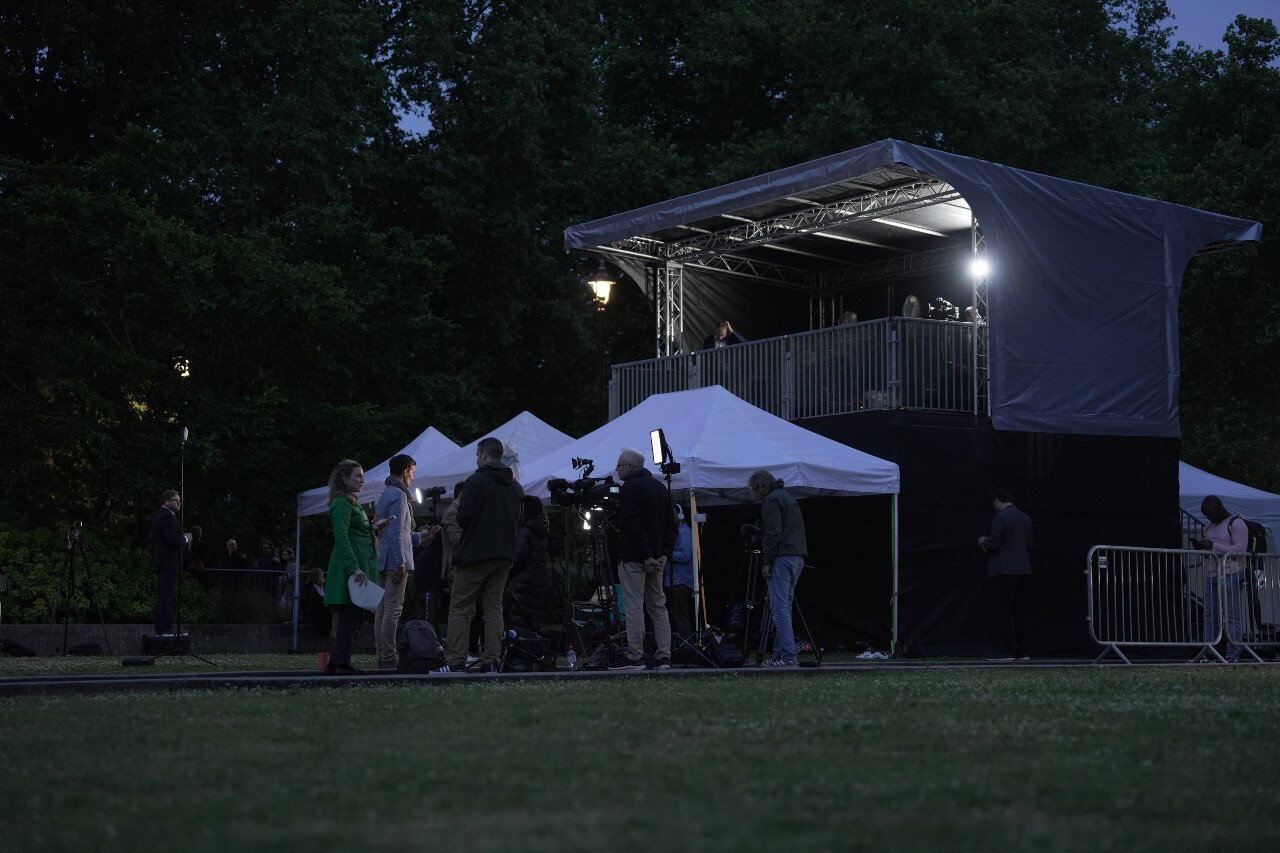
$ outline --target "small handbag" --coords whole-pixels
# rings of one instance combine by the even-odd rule
[[[348,579],[347,584],[351,600],[353,604],[369,611],[376,611],[384,594],[384,589],[366,575],[366,583],[362,585],[358,584],[353,573]]]

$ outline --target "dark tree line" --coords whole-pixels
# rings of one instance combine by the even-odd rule
[[[564,226],[890,136],[1079,180],[1274,223],[1280,175],[1280,42],[1273,22],[1238,17],[1221,53],[1171,44],[1168,11],[1161,0],[703,0],[561,0],[390,2],[343,0],[15,2],[0,7],[0,388],[0,429],[11,483],[0,495],[0,521],[43,527],[71,515],[95,524],[131,525],[177,477],[178,427],[189,425],[189,511],[214,530],[272,533],[288,528],[294,492],[321,483],[334,460],[351,455],[373,464],[430,423],[462,442],[526,407],[568,432],[594,425],[594,320],[578,263],[561,250]],[[1280,311],[1275,245],[1193,263],[1183,294],[1183,415],[1186,459],[1266,488],[1280,489]],[[646,357],[651,344],[651,312],[638,292],[624,291],[610,311],[612,361]],[[397,126],[405,109],[430,116],[430,132],[412,136]]]

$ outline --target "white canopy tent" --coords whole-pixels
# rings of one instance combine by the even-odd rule
[[[433,427],[429,427],[398,453],[411,455],[420,468],[425,464],[458,449],[458,445]],[[365,468],[366,483],[358,498],[362,504],[375,502],[385,488],[385,481],[389,474],[389,458],[373,468]],[[328,511],[328,485],[298,493],[298,517],[323,514]]]
[[[503,442],[505,448],[504,459],[519,481],[522,470],[530,463],[546,456],[573,442],[573,438],[549,425],[528,411],[524,411],[507,422],[484,434],[466,446],[453,450],[426,464],[419,462],[413,487],[424,490],[436,486],[447,488],[446,497],[450,494],[454,484],[465,479],[476,470],[476,447],[482,438],[493,437]]]
[[[597,476],[612,470],[620,450],[629,446],[649,457],[650,431],[661,428],[682,471],[672,478],[673,491],[693,490],[703,504],[746,502],[746,481],[755,470],[766,469],[785,482],[789,492],[797,496],[846,496],[895,494],[900,490],[898,465],[838,443],[759,409],[718,386],[651,396],[638,406],[591,433],[558,449],[554,454],[524,465],[524,476],[519,478],[527,494],[548,498],[547,481],[553,478],[577,479],[570,465],[571,457],[595,459]]]
[[[1201,501],[1208,495],[1217,495],[1229,511],[1261,524],[1268,529],[1271,539],[1271,550],[1280,549],[1280,495],[1259,490],[1209,473],[1184,462],[1179,462],[1179,504],[1184,511],[1198,519],[1204,520],[1200,510]]]
[[[621,448],[634,448],[649,458],[651,470],[658,474],[650,453],[650,431],[661,428],[675,460],[682,469],[671,478],[673,492],[690,491],[703,504],[742,503],[748,499],[746,483],[752,473],[764,468],[785,482],[787,490],[798,497],[892,495],[891,512],[892,572],[892,637],[896,648],[898,568],[897,497],[900,483],[898,465],[828,439],[757,408],[718,386],[654,395],[610,423],[526,466],[521,482],[527,494],[549,499],[548,481],[553,478],[578,479],[569,462],[572,457],[595,460],[598,477],[612,470]],[[700,613],[700,567],[695,546],[694,573],[695,614]]]

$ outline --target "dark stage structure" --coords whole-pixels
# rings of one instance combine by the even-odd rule
[[[642,288],[654,302],[657,357],[612,367],[610,417],[617,417],[657,393],[720,385],[754,405],[827,437],[899,465],[902,488],[897,498],[806,498],[813,567],[796,591],[815,633],[832,642],[864,642],[908,655],[985,654],[991,650],[984,611],[985,558],[976,541],[990,529],[992,489],[1005,487],[1034,523],[1032,610],[1035,654],[1088,652],[1084,572],[1087,550],[1097,545],[1179,546],[1178,296],[1183,274],[1192,259],[1259,242],[1259,223],[1086,185],[894,140],[884,141],[566,229],[566,249],[589,253]],[[737,527],[754,509],[729,507],[711,510],[705,533],[708,618],[733,598]],[[716,346],[713,330],[724,319],[748,340]]]

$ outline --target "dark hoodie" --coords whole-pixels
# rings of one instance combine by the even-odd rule
[[[490,462],[480,467],[465,482],[459,500],[457,519],[463,535],[454,550],[453,563],[455,569],[485,559],[502,559],[514,561],[516,537],[520,522],[523,489],[514,480],[511,470],[499,462]]]
[[[539,630],[548,578],[546,559],[548,532],[548,520],[544,514],[524,520],[517,537],[516,558],[507,586],[506,625],[511,628],[535,632]]]

